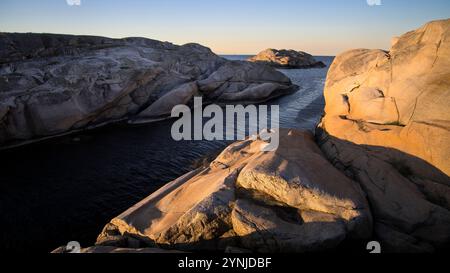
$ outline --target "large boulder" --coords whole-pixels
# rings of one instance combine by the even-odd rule
[[[112,39],[100,37],[41,34],[0,33],[0,146],[13,145],[94,127],[118,121],[126,121],[137,123],[152,121],[168,117],[173,106],[180,104],[190,104],[195,96],[203,96],[205,101],[221,103],[245,103],[260,102],[295,91],[297,87],[283,74],[271,68],[246,62],[228,61],[216,55],[209,49],[198,44],[174,45],[170,43],[141,38]]]
[[[296,69],[317,68],[322,68],[327,66],[323,62],[315,60],[313,56],[305,52],[292,50],[285,50],[267,49],[254,56],[248,59],[248,61],[256,63],[262,63],[278,68]]]
[[[131,247],[158,247],[181,250],[224,250],[228,247],[246,249],[258,252],[302,252],[319,251],[335,247],[346,240],[368,239],[372,232],[372,219],[366,199],[359,185],[342,174],[327,161],[309,133],[292,130],[280,130],[280,148],[272,152],[261,151],[266,143],[260,140],[246,140],[232,144],[219,155],[209,166],[195,170],[170,183],[115,218],[106,226],[98,238],[97,245],[102,246]]]
[[[450,244],[450,93],[450,20],[442,20],[429,23],[394,40],[391,51],[358,49],[346,52],[336,57],[329,71],[324,92],[326,101],[325,114],[319,127],[317,136],[322,149],[330,160],[350,177],[359,182],[368,196],[375,221],[375,230],[379,238],[392,250],[429,251]]]

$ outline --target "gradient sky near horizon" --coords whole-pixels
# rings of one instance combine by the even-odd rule
[[[254,54],[266,48],[286,48],[306,51],[316,55],[333,55],[352,48],[374,48],[389,49],[391,38],[416,28],[431,20],[450,18],[450,0],[381,0],[381,5],[375,6],[368,5],[367,0],[275,0],[270,1],[256,0],[38,0],[0,0],[0,32],[35,32],[97,35],[118,38],[134,36],[144,37],[181,44],[192,42],[200,43],[209,47],[218,54]]]

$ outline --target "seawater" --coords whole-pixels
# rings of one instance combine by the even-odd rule
[[[221,141],[173,141],[171,137],[172,119],[161,122],[139,126],[132,126],[115,125],[96,130],[10,150],[0,152],[0,221],[2,229],[0,236],[0,249],[4,251],[19,252],[47,252],[72,240],[79,241],[83,247],[92,245],[103,227],[108,221],[170,181],[193,169],[205,156],[218,153],[226,147],[229,142]],[[327,69],[279,70],[300,86],[299,92],[268,102],[280,106],[280,127],[313,130],[322,115],[324,106],[323,89],[328,68],[334,57],[315,57],[328,65]],[[249,57],[244,55],[222,56],[234,60],[244,60]]]

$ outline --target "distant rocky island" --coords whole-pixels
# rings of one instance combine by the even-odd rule
[[[169,117],[173,106],[180,104],[191,104],[194,96],[202,96],[205,102],[237,104],[260,103],[295,91],[299,88],[294,85],[288,77],[272,68],[262,65],[241,61],[229,61],[214,54],[210,49],[197,44],[188,44],[180,46],[165,42],[142,38],[113,39],[102,37],[23,33],[0,33],[0,148],[20,145],[35,141],[119,122],[138,123],[155,121]]]
[[[336,57],[329,71],[324,92],[326,101],[325,114],[315,134],[284,128],[280,133],[280,148],[274,152],[261,152],[262,141],[249,139],[230,145],[210,164],[188,173],[173,181],[110,221],[99,235],[95,246],[83,249],[82,252],[141,252],[196,251],[204,250],[234,252],[311,252],[332,249],[349,242],[376,240],[381,243],[384,252],[431,252],[447,248],[450,243],[450,112],[450,20],[431,22],[398,38],[389,51],[359,49],[346,52]],[[219,86],[225,82],[216,67],[236,65],[237,73],[227,69],[227,75],[238,77],[244,66],[256,76],[261,69],[269,74],[259,82],[275,77],[277,89],[285,90],[291,87],[288,81],[271,70],[259,66],[225,62],[207,53],[207,57],[215,60],[204,77],[209,84],[199,81],[199,90],[221,90]],[[203,47],[193,46],[174,48],[169,45],[168,55],[185,50],[198,53],[193,58],[205,57]],[[133,55],[135,51],[125,46],[125,52],[119,51],[117,56]],[[193,71],[180,64],[179,71],[201,75],[197,69]],[[165,55],[155,54],[163,60]],[[54,252],[63,252],[62,247]]]
[[[277,68],[296,69],[319,68],[327,67],[323,62],[315,60],[313,56],[305,52],[292,50],[288,50],[266,49],[255,56],[248,59],[248,61],[256,63],[262,63]]]

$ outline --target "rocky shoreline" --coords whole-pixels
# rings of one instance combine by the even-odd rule
[[[261,102],[294,92],[298,89],[286,76],[272,68],[247,62],[226,60],[216,55],[209,49],[198,44],[174,45],[170,43],[141,38],[110,39],[102,37],[41,34],[0,33],[0,148],[10,147],[118,122],[141,123],[156,121],[169,117],[172,107],[179,104],[191,104],[194,96],[202,96],[205,102],[213,103],[244,104]]]
[[[286,129],[281,130],[280,148],[275,152],[263,153],[259,151],[260,141],[248,140],[232,144],[208,166],[193,171],[168,184],[111,221],[99,236],[96,245],[123,248],[133,251],[137,248],[173,249],[187,251],[244,249],[255,252],[312,252],[332,249],[349,240],[367,240],[377,237],[386,252],[430,252],[445,248],[450,244],[450,205],[449,153],[448,100],[450,96],[449,67],[450,46],[448,40],[450,33],[450,20],[432,22],[417,30],[401,36],[389,51],[354,50],[338,56],[330,68],[325,89],[326,107],[324,116],[314,138],[310,133]],[[421,133],[429,135],[431,131],[433,136],[418,142]],[[395,101],[397,111],[391,110]],[[414,146],[409,138],[414,137]]]
[[[83,253],[146,253],[182,251],[251,252],[263,253],[292,252],[301,253],[333,250],[346,243],[376,239],[381,244],[383,252],[433,252],[448,249],[450,244],[450,118],[449,114],[450,82],[450,19],[429,23],[396,39],[389,51],[359,49],[346,52],[336,57],[328,73],[324,94],[326,102],[325,113],[314,134],[292,129],[280,129],[280,147],[274,152],[261,152],[263,141],[249,139],[231,144],[213,161],[174,180],[110,221],[99,235],[95,246],[82,249]],[[110,117],[126,117],[130,122],[166,116],[173,102],[188,104],[193,95],[200,93],[212,102],[253,101],[283,94],[295,87],[286,77],[266,65],[225,61],[199,45],[174,46],[169,44],[139,39],[113,41],[107,48],[98,49],[98,41],[90,42],[88,48],[94,44],[94,60],[103,60],[105,52],[117,56],[113,68],[128,62],[139,68],[145,67],[152,76],[140,78],[140,85],[130,84],[136,78],[123,74],[129,84],[116,86],[112,81],[106,81],[111,91],[117,88],[119,99],[101,100],[102,107],[121,105],[137,92],[145,97],[143,105],[124,108],[135,110],[108,116],[107,120],[116,120]],[[29,54],[8,53],[8,65],[2,67],[2,74],[17,61],[32,76],[38,62],[33,56],[51,56],[54,52],[40,49],[31,54],[31,64],[26,59]],[[29,113],[49,113],[47,108],[28,113],[27,123],[11,123],[15,116],[6,99],[2,101],[3,124],[33,124],[33,133],[48,127],[38,125],[59,123],[30,122]],[[86,49],[85,40],[77,38],[61,51],[78,54]],[[158,81],[166,92],[153,97],[143,89],[157,90],[150,79],[157,78],[154,73],[165,75]],[[64,74],[57,83],[75,84],[71,90],[78,90],[81,79],[74,80]],[[103,108],[88,115],[94,123],[105,118]],[[30,82],[13,82],[13,86],[26,86],[37,80],[30,76]],[[255,95],[247,91],[264,86],[264,92]],[[3,131],[3,141],[9,141],[13,131]],[[82,55],[92,62],[92,49]],[[8,70],[7,79],[13,80],[15,73]],[[79,57],[70,68],[79,67]],[[12,97],[11,92],[6,92],[1,98]],[[65,248],[60,246],[54,253],[64,252]],[[21,92],[12,92],[13,96],[21,97]],[[9,86],[10,81],[0,83]],[[250,95],[243,99],[242,93]]]

